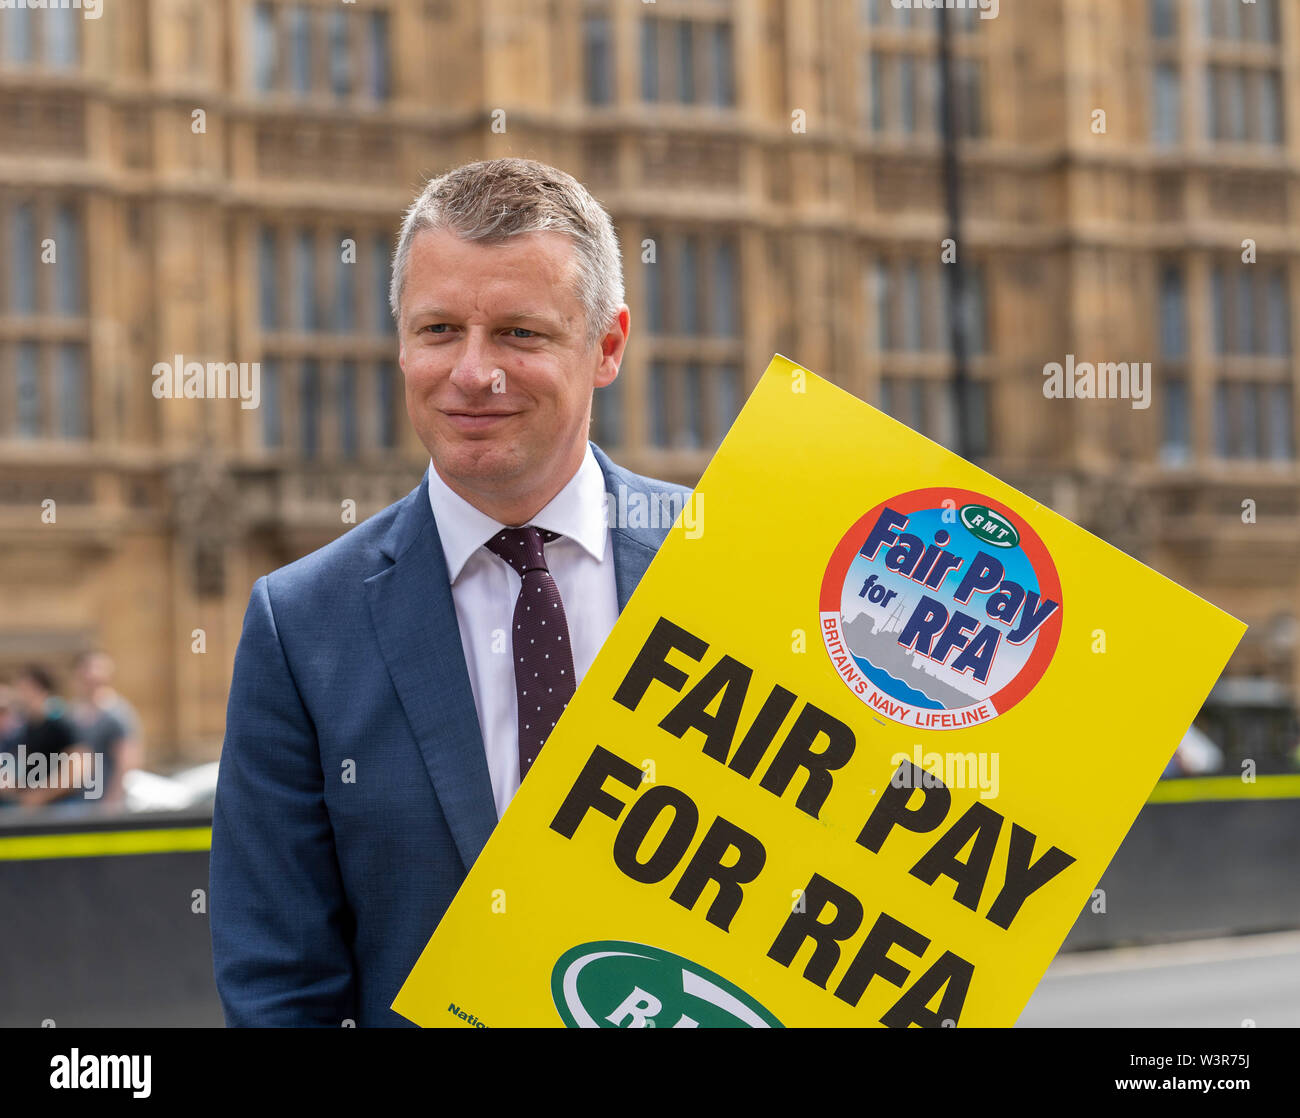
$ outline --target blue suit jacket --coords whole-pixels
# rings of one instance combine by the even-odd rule
[[[498,820],[438,529],[429,504],[427,472],[420,485],[404,498],[311,555],[256,580],[235,661],[214,812],[210,866],[210,920],[216,983],[228,1025],[406,1025],[390,1005]],[[619,609],[624,607],[665,537],[667,527],[622,527],[610,523]],[[631,474],[592,445],[610,492],[624,504],[633,496],[688,495],[689,489]]]

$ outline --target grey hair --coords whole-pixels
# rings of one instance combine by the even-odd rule
[[[531,159],[503,158],[469,163],[429,181],[405,214],[393,259],[389,294],[390,310],[397,320],[413,241],[418,232],[429,229],[450,231],[465,240],[499,244],[513,236],[542,231],[559,232],[570,236],[576,251],[576,293],[585,311],[588,346],[593,346],[603,337],[624,298],[622,259],[618,240],[608,213],[580,182],[562,170]]]

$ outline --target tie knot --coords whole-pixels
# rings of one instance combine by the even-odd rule
[[[492,536],[484,546],[508,563],[522,578],[530,570],[548,570],[542,544],[559,538],[557,533],[530,525],[519,528],[504,528]]]

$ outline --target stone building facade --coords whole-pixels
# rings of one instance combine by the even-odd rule
[[[428,459],[407,425],[384,289],[399,215],[425,178],[472,159],[524,154],[560,165],[587,183],[614,216],[623,247],[633,334],[620,379],[595,399],[593,436],[633,470],[693,483],[773,352],[780,351],[950,446],[955,432],[942,240],[947,236],[935,15],[879,0],[356,0],[108,0],[97,10],[0,10],[0,620],[0,674],[31,658],[65,668],[81,648],[107,648],[147,727],[152,765],[215,757],[222,735],[229,673],[252,580],[333,537],[410,490]],[[1237,753],[1286,737],[1300,666],[1295,653],[1300,533],[1292,315],[1299,293],[1300,10],[1273,0],[1003,0],[996,18],[953,11],[953,65],[974,450],[980,464],[1252,625],[1215,697],[1237,734]],[[158,363],[259,363],[260,405],[155,396]],[[1067,362],[1151,364],[1148,400],[1047,398],[1043,368]]]

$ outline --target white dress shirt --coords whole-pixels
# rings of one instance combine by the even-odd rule
[[[484,744],[499,819],[519,786],[517,695],[511,641],[513,614],[522,579],[512,568],[483,545],[505,526],[478,509],[448,487],[430,462],[429,497],[447,565],[460,635]],[[547,563],[560,593],[569,631],[576,687],[581,682],[619,615],[611,537],[607,521],[604,476],[589,444],[579,469],[554,498],[528,522],[563,537],[543,546]]]

